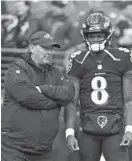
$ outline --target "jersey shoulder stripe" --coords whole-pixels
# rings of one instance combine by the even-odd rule
[[[117,49],[120,51],[122,51],[122,54],[125,56],[123,57],[128,57],[132,63],[132,51],[126,48],[123,48],[121,47]]]

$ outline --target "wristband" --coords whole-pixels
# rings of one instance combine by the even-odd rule
[[[73,137],[75,132],[73,128],[68,128],[67,130],[66,128],[65,135],[66,133],[66,138],[71,135],[72,135]]]
[[[131,132],[132,134],[132,125],[127,125],[125,128],[125,132]]]

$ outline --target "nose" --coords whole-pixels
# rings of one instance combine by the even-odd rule
[[[97,38],[99,37],[95,36],[93,37],[93,41],[95,41],[99,39]]]
[[[52,54],[50,53],[46,53],[44,57],[47,58],[51,58],[52,56]]]

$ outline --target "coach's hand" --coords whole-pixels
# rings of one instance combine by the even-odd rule
[[[127,132],[126,131],[124,135],[121,143],[120,146],[130,146],[132,143],[132,133],[128,131]]]
[[[73,136],[71,135],[70,134],[67,138],[67,144],[68,148],[72,151],[76,151],[79,150],[78,140]]]

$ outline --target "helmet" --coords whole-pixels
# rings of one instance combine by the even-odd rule
[[[88,45],[89,49],[90,50],[96,52],[103,50],[104,50],[107,45],[110,45],[111,41],[111,37],[113,33],[113,31],[114,31],[111,23],[108,17],[107,18],[104,14],[100,13],[93,13],[91,14],[87,17],[85,21],[82,25],[81,33],[83,36],[85,43]],[[91,45],[91,43],[88,39],[88,35],[92,34],[93,33],[105,33],[105,39],[102,41],[96,41],[94,44],[94,41]]]

